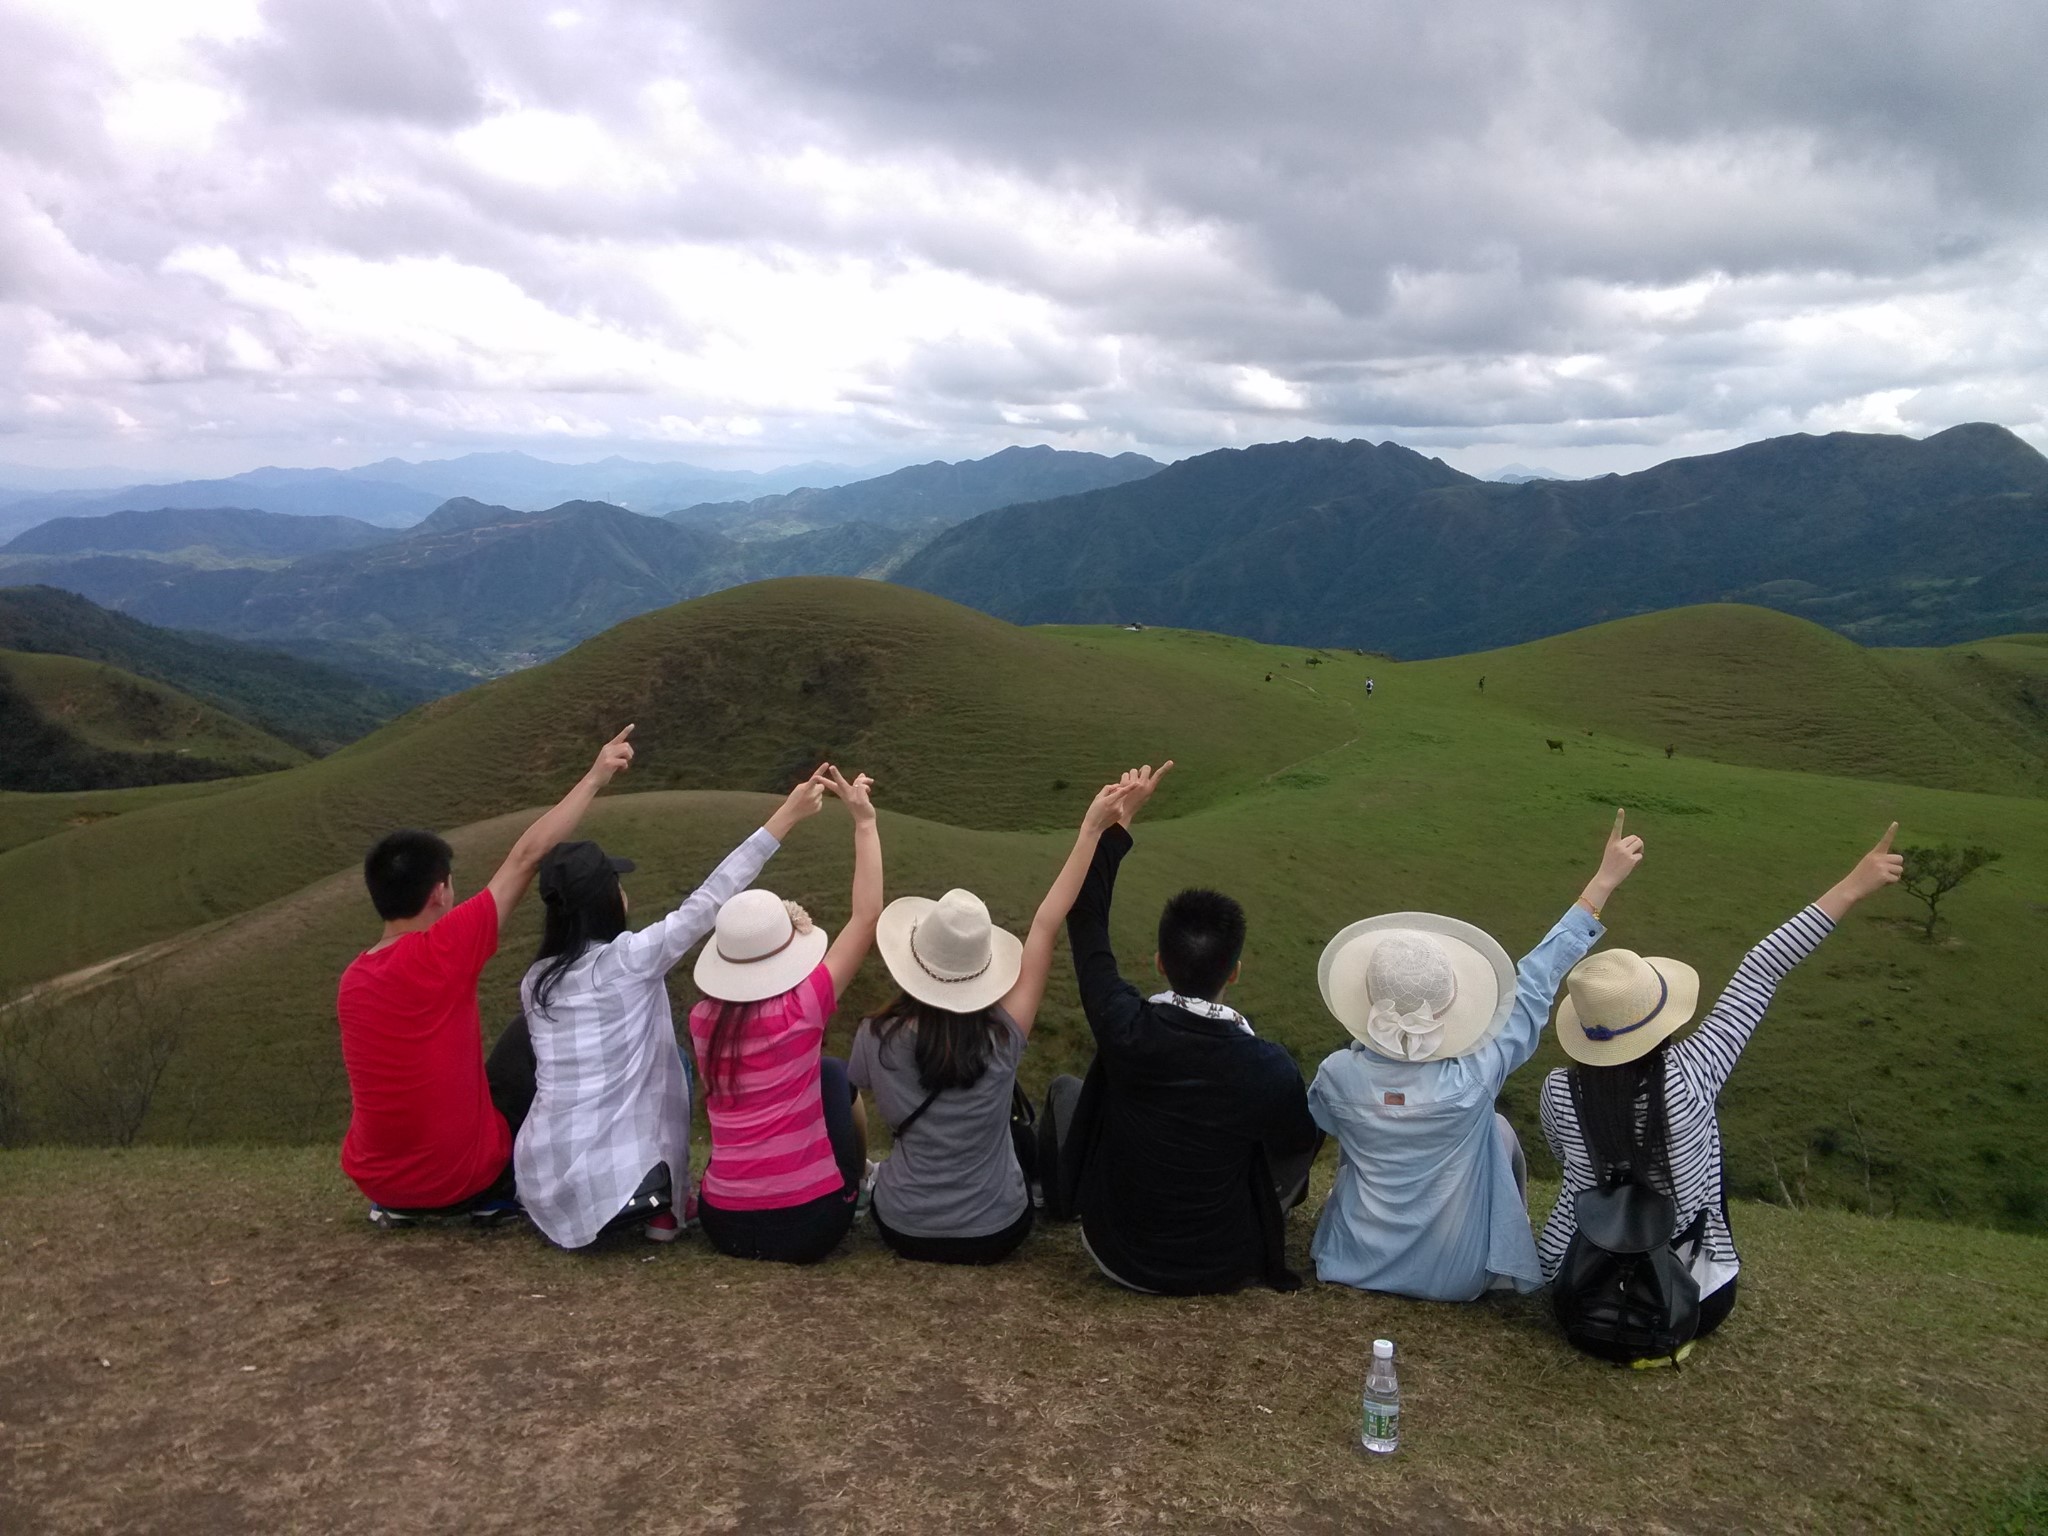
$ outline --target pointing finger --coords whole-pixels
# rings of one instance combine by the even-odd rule
[[[635,724],[630,723],[615,735],[607,745],[616,745],[625,744],[635,729]]]
[[[1876,846],[1875,851],[1881,853],[1889,853],[1895,836],[1898,830],[1898,823],[1893,821]]]
[[[1617,838],[1622,837],[1625,823],[1625,809],[1617,807],[1612,836]]]

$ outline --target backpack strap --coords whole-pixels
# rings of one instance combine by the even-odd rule
[[[929,1092],[925,1098],[899,1125],[891,1128],[892,1139],[900,1140],[916,1121],[922,1117],[943,1090],[936,1088]]]

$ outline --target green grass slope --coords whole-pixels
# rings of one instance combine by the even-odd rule
[[[370,683],[327,666],[216,636],[155,626],[104,608],[75,593],[48,586],[0,586],[0,649],[73,656],[107,663],[186,693],[315,755],[360,737],[430,693]]]
[[[1092,784],[1127,762],[1180,758],[1128,864],[1118,940],[1134,965],[1150,953],[1158,903],[1181,885],[1212,884],[1244,899],[1253,923],[1239,1001],[1309,1069],[1343,1038],[1315,997],[1314,960],[1332,931],[1371,912],[1426,907],[1478,921],[1518,954],[1538,939],[1584,882],[1615,804],[1650,842],[1650,860],[1611,909],[1612,942],[1692,961],[1717,988],[1750,944],[1833,881],[1893,817],[1905,842],[1983,842],[2007,859],[1952,897],[1939,941],[1920,941],[1902,893],[1872,901],[1791,978],[1723,1102],[1736,1192],[1789,1203],[1828,1202],[2040,1229],[2048,1219],[2048,1033],[2032,1009],[2048,925],[2048,801],[1856,777],[1884,769],[1846,726],[1813,739],[1842,762],[1834,773],[1724,762],[1585,727],[1580,715],[1522,694],[1513,668],[1492,671],[1483,697],[1470,664],[1403,664],[1166,631],[1014,631],[929,600],[850,583],[786,583],[710,599],[629,625],[546,668],[488,686],[322,762],[189,804],[160,804],[0,854],[0,918],[25,940],[4,953],[17,984],[179,935],[191,940],[153,963],[204,1000],[145,1131],[157,1139],[331,1138],[346,1106],[330,1015],[334,977],[375,929],[350,865],[369,834],[402,818],[448,827],[467,802],[506,813],[560,787],[613,715],[548,722],[590,692],[641,703],[641,759],[588,825],[642,863],[631,887],[643,914],[685,889],[767,811],[765,796],[647,793],[677,783],[761,784],[823,751],[878,773],[893,893],[974,887],[1011,926],[1027,921]],[[832,923],[844,915],[845,831],[831,815],[802,830],[769,878]],[[1085,1034],[1063,965],[1024,1071],[1033,1085],[1085,1059]],[[473,890],[532,812],[525,809],[458,832],[458,884]],[[537,929],[531,907],[517,918],[485,983],[489,1016],[508,1014]],[[1539,1073],[1561,1059],[1550,1045],[1504,1099],[1533,1149]],[[1655,672],[1628,663],[1647,648],[1625,630],[1606,668],[1616,689]],[[884,981],[871,965],[836,1028],[882,1000]],[[1730,717],[1727,751],[1752,753],[1771,738]],[[1900,740],[1947,727],[1902,719]],[[1759,677],[1751,697],[1794,684]],[[844,669],[806,693],[827,660]]]
[[[811,1270],[724,1260],[699,1238],[567,1256],[525,1231],[379,1234],[325,1149],[0,1153],[0,1357],[8,1361],[0,1528],[21,1532],[585,1530],[981,1531],[1563,1533],[1930,1532],[2016,1536],[2048,1521],[2038,1382],[2048,1365],[2048,1253],[2039,1239],[1735,1203],[1745,1262],[1736,1313],[1678,1372],[1622,1373],[1571,1354],[1538,1297],[1449,1307],[1328,1287],[1184,1300],[1130,1296],[1098,1277],[1071,1227],[1041,1227],[1006,1264],[972,1270],[898,1262],[863,1222],[830,1261]],[[1355,1446],[1364,1358],[1376,1334],[1399,1343],[1404,1404],[1400,1454],[1370,1459]],[[1304,1263],[1308,1224],[1297,1217],[1289,1241]]]
[[[1726,762],[1902,781],[1945,788],[2028,795],[2048,793],[2048,646],[2024,636],[1938,650],[1870,650],[1807,621],[1747,605],[1716,604],[1630,618],[1513,648],[1423,664],[1426,674],[1454,688],[1460,678],[1477,694],[1479,677],[1486,678],[1485,703],[1558,725]]]
[[[97,661],[0,650],[0,787],[13,790],[111,789],[271,772],[307,762],[305,753],[188,695]]]
[[[207,796],[238,787],[235,780],[213,780],[115,790],[60,792],[0,791],[0,853],[46,837],[109,820],[132,811],[176,801]]]
[[[1177,804],[1190,808],[1245,789],[1297,758],[1340,742],[1356,728],[1348,713],[1309,689],[1265,685],[1255,650],[1227,640],[1131,651],[1017,629],[926,595],[855,580],[797,579],[732,590],[628,622],[555,661],[430,705],[332,756],[214,803],[161,805],[0,854],[0,925],[15,923],[35,941],[0,952],[0,990],[107,957],[285,894],[358,859],[369,842],[393,825],[453,826],[560,795],[621,723],[637,723],[634,789],[783,787],[828,755],[869,769],[895,805],[941,821],[981,827],[1042,827],[1065,822],[1101,775],[1175,741],[1183,766],[1173,785]]]

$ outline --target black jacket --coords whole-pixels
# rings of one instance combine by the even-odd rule
[[[1290,1291],[1301,1283],[1284,1265],[1284,1226],[1266,1156],[1307,1152],[1318,1140],[1300,1071],[1283,1047],[1248,1034],[1234,1022],[1214,1020],[1173,1005],[1151,1003],[1120,974],[1110,941],[1109,915],[1116,871],[1133,840],[1120,826],[1104,833],[1067,925],[1081,997],[1097,1047],[1060,1177],[1074,1195],[1089,1246],[1107,1268],[1136,1286],[1173,1295],[1230,1291],[1256,1279]]]

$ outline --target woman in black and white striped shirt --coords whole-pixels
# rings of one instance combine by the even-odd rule
[[[1675,1199],[1681,1234],[1704,1214],[1701,1235],[1684,1256],[1700,1288],[1700,1336],[1717,1327],[1733,1307],[1739,1260],[1728,1225],[1723,1197],[1723,1146],[1715,1110],[1718,1096],[1784,976],[1813,951],[1856,902],[1900,878],[1902,859],[1890,851],[1896,823],[1847,876],[1750,950],[1715,1006],[1687,1038],[1672,1043],[1668,1038],[1694,1015],[1699,991],[1697,972],[1680,962],[1609,949],[1587,958],[1568,975],[1556,1026],[1560,1044],[1578,1065],[1549,1073],[1541,1093],[1541,1119],[1550,1148],[1562,1172],[1562,1189],[1538,1244],[1545,1279],[1554,1279],[1576,1228],[1576,1194],[1600,1185],[1602,1171],[1627,1166]]]

